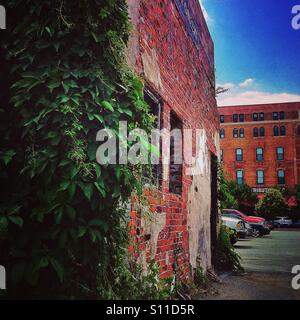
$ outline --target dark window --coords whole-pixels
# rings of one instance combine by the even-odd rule
[[[238,114],[233,114],[233,122],[238,122]]]
[[[244,175],[243,170],[237,170],[236,173],[236,178],[237,184],[242,185],[244,182]]]
[[[260,136],[263,137],[265,136],[265,131],[264,127],[261,127],[260,130]]]
[[[155,96],[152,92],[145,88],[144,92],[144,96],[145,100],[148,104],[150,106],[150,110],[151,114],[155,116],[155,119],[154,128],[160,130],[162,129],[162,119],[163,107],[161,102],[160,99]],[[159,189],[162,185],[163,176],[162,173],[162,160],[160,156],[158,160],[151,165],[152,177],[148,170],[143,170],[143,178],[146,184],[150,181],[154,181],[153,182]],[[160,152],[161,154],[161,151],[162,145],[160,140],[159,144]]]
[[[237,148],[239,149],[236,149],[236,161],[242,161],[243,159],[243,150],[241,148]]]
[[[244,114],[239,114],[239,122],[244,122]]]
[[[253,135],[254,137],[258,137],[258,132],[259,134],[258,128],[254,128],[253,131]]]
[[[274,136],[279,136],[279,127],[278,126],[274,126],[273,130],[274,132]]]
[[[258,121],[258,113],[253,113],[253,121]]]
[[[278,183],[280,185],[284,185],[285,183],[285,171],[283,170],[279,170],[277,171]]]
[[[298,125],[297,128],[297,135],[300,135],[300,125]]]
[[[175,136],[171,135],[170,144],[170,162],[169,183],[169,189],[170,193],[181,195],[182,193],[182,173],[183,169],[182,162],[182,139],[181,135],[182,129],[182,122],[180,118],[171,110],[170,118],[171,128],[171,132],[176,129],[180,129],[178,131],[179,135],[175,137]]]
[[[281,126],[280,129],[280,136],[285,136],[286,134],[286,130],[285,126]]]
[[[220,139],[224,139],[225,137],[225,130],[224,129],[220,129]]]
[[[224,156],[223,149],[220,149],[220,161],[223,162]]]
[[[233,130],[233,136],[234,138],[238,138],[238,129],[236,128],[234,129]]]
[[[257,185],[263,185],[264,183],[264,171],[262,170],[257,170],[256,174],[257,180]]]
[[[244,138],[245,137],[245,133],[244,128],[240,128],[239,132],[239,136],[240,138]]]
[[[264,157],[263,148],[257,148],[256,151],[256,160],[259,161],[263,161]]]
[[[282,110],[279,114],[279,118],[280,120],[284,120],[285,118],[285,114]]]
[[[278,112],[273,112],[273,120],[278,120]]]
[[[264,113],[259,113],[259,119],[260,121],[264,121],[264,117],[265,117]]]
[[[224,115],[220,115],[220,123],[224,123],[225,121],[225,116]]]
[[[277,147],[276,151],[277,159],[277,160],[281,161],[284,160],[284,148],[282,147]]]

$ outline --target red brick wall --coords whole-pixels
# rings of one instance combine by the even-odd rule
[[[265,173],[265,182],[264,187],[268,188],[277,185],[277,170],[281,169],[285,170],[286,187],[293,190],[296,183],[300,182],[299,168],[300,148],[298,147],[298,154],[296,146],[299,145],[299,136],[297,136],[297,127],[300,122],[298,111],[300,111],[300,102],[298,103],[289,103],[262,105],[219,107],[219,114],[225,116],[225,123],[220,125],[225,131],[225,139],[221,139],[221,148],[223,151],[223,162],[225,170],[235,179],[237,169],[243,169],[245,182],[252,187],[257,187],[256,180],[256,169],[262,169]],[[284,125],[286,129],[286,136],[274,136],[273,129],[275,125],[279,126]],[[245,138],[233,138],[233,128],[245,128]],[[277,161],[276,156],[276,147],[284,147],[285,154],[284,161]],[[253,137],[253,128],[265,127],[265,137]],[[264,147],[264,161],[256,161],[256,147]],[[252,121],[252,113],[265,112],[265,121]],[[245,114],[245,122],[232,123],[232,114]],[[235,152],[236,148],[242,148],[244,161],[240,162],[236,162],[235,157]],[[273,112],[285,111],[285,119],[277,121],[273,120]]]
[[[166,0],[146,1],[130,0],[129,5],[134,27],[134,32],[129,50],[129,59],[136,71],[142,78],[150,89],[163,100],[163,128],[170,128],[170,111],[173,110],[182,121],[184,128],[205,129],[210,152],[217,153],[217,148],[215,142],[219,127],[219,121],[214,92],[214,69],[213,44],[210,36],[198,0],[189,0],[194,16],[201,28],[201,48],[197,48],[188,34],[183,20],[178,11],[174,1]],[[188,191],[192,181],[192,177],[186,175],[184,167],[183,172],[183,190],[180,196],[169,193],[169,181],[164,181],[162,190],[158,194],[149,196],[149,200],[152,210],[165,219],[163,225],[156,239],[153,239],[153,235],[146,234],[142,227],[142,219],[133,202],[131,217],[132,234],[140,250],[139,254],[145,256],[148,263],[153,256],[160,267],[161,277],[168,277],[177,272],[182,280],[189,278],[191,274],[189,256],[189,226],[187,220],[189,212],[188,199]],[[195,139],[192,143],[195,151]],[[150,63],[146,66],[147,58]]]

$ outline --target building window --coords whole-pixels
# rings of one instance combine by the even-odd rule
[[[263,148],[257,148],[256,151],[256,160],[259,161],[263,161],[264,157],[263,150]]]
[[[244,114],[239,114],[239,122],[244,122]]]
[[[225,137],[225,130],[224,129],[220,129],[220,139],[224,139]]]
[[[236,181],[238,185],[242,185],[244,182],[244,174],[243,170],[237,170],[236,173]]]
[[[178,135],[179,136],[171,135],[170,144],[170,157],[169,180],[169,189],[170,193],[181,195],[182,193],[182,173],[183,169],[182,160],[183,153],[182,146],[182,138],[181,134],[183,125],[181,119],[171,110],[170,117],[171,131],[177,129]]]
[[[279,114],[279,118],[280,120],[284,120],[285,118],[285,114],[282,110]]]
[[[279,136],[279,127],[278,126],[274,126],[273,130],[274,132],[274,136]]]
[[[300,137],[300,125],[298,125],[297,128],[297,135],[299,135]]]
[[[264,171],[262,170],[258,170],[256,171],[257,185],[264,185]]]
[[[285,171],[283,170],[279,170],[277,171],[278,183],[280,185],[285,185]]]
[[[243,150],[241,148],[237,148],[239,149],[236,149],[236,161],[242,161],[243,159]]]
[[[238,114],[233,114],[233,122],[238,122]]]
[[[277,147],[276,152],[277,160],[281,161],[284,160],[284,148],[282,147]]]
[[[220,115],[220,123],[225,123],[225,116],[224,115]]]
[[[280,129],[280,136],[285,136],[286,134],[286,130],[285,126],[281,126]]]
[[[258,121],[258,113],[253,113],[253,121]]]
[[[244,138],[245,137],[245,133],[244,128],[240,128],[239,132],[239,136],[240,138]]]
[[[253,137],[258,137],[258,132],[259,134],[258,128],[254,128],[253,131]]]
[[[224,154],[223,149],[220,149],[220,161],[223,162],[224,156]]]
[[[278,112],[273,112],[273,120],[278,120]]]
[[[262,112],[263,113],[259,113],[259,119],[260,121],[264,121],[265,114]]]
[[[146,88],[144,90],[144,97],[150,108],[150,111],[153,116],[155,116],[155,121],[154,125],[155,129],[161,130],[163,126],[163,105],[160,99],[151,91]],[[163,187],[162,186],[163,176],[163,171],[162,160],[160,156],[151,166],[151,170],[152,174],[148,172],[148,170],[143,171],[142,175],[142,179],[147,183],[150,181],[159,188]],[[162,145],[161,140],[159,144],[160,154],[162,150]]]
[[[233,136],[234,138],[238,138],[238,130],[239,129],[235,128],[233,130]]]
[[[260,136],[263,137],[265,136],[265,131],[264,127],[261,127],[260,130]]]

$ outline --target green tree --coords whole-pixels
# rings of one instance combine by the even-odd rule
[[[283,216],[287,214],[288,212],[288,207],[287,203],[282,194],[279,190],[275,189],[270,189],[266,194],[264,198],[260,199],[260,200],[256,207],[257,214],[267,219],[271,219],[276,217],[277,216]]]
[[[253,192],[251,187],[246,184],[240,185],[233,181],[230,181],[228,185],[229,189],[231,193],[236,199],[238,203],[238,209],[243,212],[253,214],[255,207],[258,202],[258,200],[257,195]]]
[[[218,171],[218,198],[220,206],[221,209],[225,209],[229,208],[236,209],[238,208],[238,202],[234,195],[232,193],[230,188],[229,183],[225,177],[223,169],[219,166]]]

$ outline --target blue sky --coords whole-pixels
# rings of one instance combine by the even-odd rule
[[[245,104],[291,101],[300,101],[300,31],[292,28],[291,21],[294,16],[292,12],[293,5],[300,5],[300,0],[200,0],[202,5],[215,46],[215,56],[217,75],[217,84],[222,85],[230,89],[228,93],[222,94],[218,99],[218,105]]]

